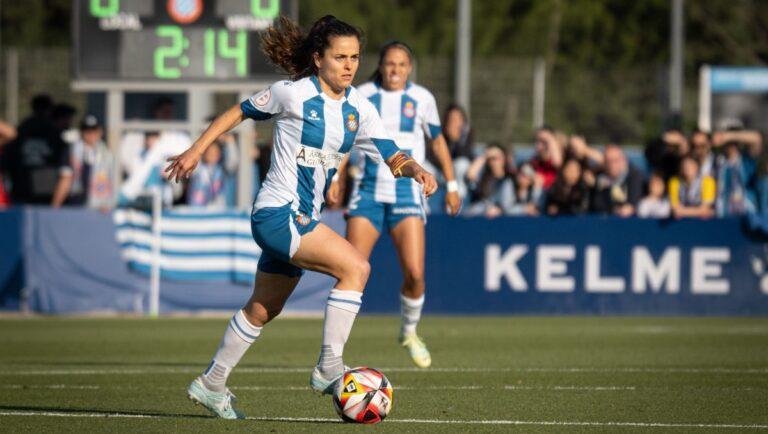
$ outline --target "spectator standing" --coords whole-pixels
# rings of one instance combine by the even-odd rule
[[[473,140],[473,135],[466,112],[460,105],[453,103],[449,105],[444,114],[442,122],[443,126],[443,132],[453,163],[455,179],[457,180],[459,196],[463,200],[467,199],[468,191],[465,179],[471,163],[475,157],[475,144]],[[427,147],[428,162],[435,168],[430,172],[438,174],[442,171],[435,169],[440,166],[439,161],[432,151],[431,147]]]
[[[531,161],[531,165],[536,173],[542,180],[545,191],[550,188],[558,177],[558,173],[563,165],[563,151],[552,129],[548,127],[543,127],[536,132],[535,155]],[[581,168],[578,175],[581,176]]]
[[[71,172],[69,161],[69,149],[61,134],[66,126],[61,117],[57,118],[55,127],[51,116],[53,107],[51,99],[46,95],[38,95],[32,99],[32,115],[20,123],[16,139],[6,145],[0,161],[0,166],[7,175],[11,186],[10,197],[12,202],[18,204],[42,204],[60,206],[66,198],[66,178]]]
[[[106,210],[112,208],[113,198],[113,177],[114,159],[112,154],[103,141],[104,133],[102,126],[94,115],[86,115],[81,122],[80,129],[80,138],[72,145],[71,154],[71,161],[72,173],[67,204],[85,206],[95,209]]]
[[[592,193],[592,210],[597,213],[617,215],[623,217],[629,217],[635,213],[636,207],[642,197],[643,189],[643,177],[639,170],[629,163],[626,156],[621,148],[614,144],[610,144],[605,147],[603,155],[604,169],[602,173],[597,176]]]
[[[760,154],[762,147],[762,137],[759,133],[752,131],[716,132],[712,140],[724,148],[718,160],[718,171],[717,175],[718,185],[717,212],[718,216],[742,215],[756,210],[756,156]]]
[[[680,166],[680,162],[683,157],[689,153],[689,143],[686,137],[678,129],[670,129],[665,132],[660,139],[653,142],[646,147],[645,154],[647,160],[652,170],[660,173],[668,180],[677,175]]]
[[[557,177],[547,192],[546,207],[546,211],[548,215],[576,215],[585,213],[589,207],[588,189],[584,182],[582,174],[582,165],[578,160],[570,159],[563,164],[561,173]]]
[[[650,178],[648,184],[648,195],[640,201],[637,210],[637,215],[642,218],[669,218],[671,211],[670,203],[666,196],[664,177],[658,173],[653,173]]]
[[[712,143],[709,134],[701,130],[696,130],[691,135],[690,140],[691,152],[695,159],[696,158],[699,163],[701,174],[705,176],[717,177],[717,164],[715,156],[712,150]]]
[[[213,208],[223,208],[227,206],[226,184],[227,180],[235,171],[237,167],[237,151],[234,136],[230,134],[224,134],[205,151],[200,165],[191,176],[187,198],[189,206]]]
[[[698,160],[689,155],[681,159],[679,176],[675,176],[670,179],[668,189],[671,208],[675,218],[695,217],[700,218],[708,218],[714,215],[714,207],[716,196],[716,182],[711,176],[701,176]]]

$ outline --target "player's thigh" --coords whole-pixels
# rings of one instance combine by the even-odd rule
[[[380,233],[370,220],[364,217],[350,217],[347,222],[347,240],[367,259],[368,259],[380,235]]]
[[[425,227],[423,219],[419,216],[409,216],[404,218],[393,228],[389,231],[397,252],[401,266],[405,272],[420,278],[423,277],[424,270],[425,248]]]
[[[287,300],[290,296],[300,280],[300,276],[290,276],[283,274],[270,273],[259,270],[256,275],[256,279],[253,292],[249,300],[245,305],[244,310],[249,319],[253,324],[262,325],[277,316],[282,310]]]
[[[344,238],[340,236],[326,225],[319,223],[312,231],[303,235],[297,251],[291,259],[291,263],[301,268],[328,274],[344,282],[349,280],[353,284],[366,283],[370,269],[367,261],[358,250]],[[363,287],[352,287],[348,288],[338,288],[362,291]]]

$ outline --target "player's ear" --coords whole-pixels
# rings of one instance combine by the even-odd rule
[[[322,60],[320,55],[318,52],[314,52],[316,53],[313,53],[313,61],[315,65],[318,70],[321,68]]]

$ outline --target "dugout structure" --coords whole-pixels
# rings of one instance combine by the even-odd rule
[[[737,127],[764,131],[768,131],[768,67],[714,66],[707,66],[700,68],[699,105],[699,114],[698,123],[700,130],[709,131]]]

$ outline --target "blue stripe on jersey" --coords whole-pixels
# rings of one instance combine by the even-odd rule
[[[402,132],[413,132],[415,127],[416,113],[417,104],[416,100],[412,98],[405,93],[402,94],[401,101],[401,107],[400,130]]]
[[[429,130],[430,138],[434,140],[436,137],[442,133],[442,129],[440,125],[427,124]]]
[[[401,150],[397,146],[393,140],[389,139],[371,138],[371,140],[385,161],[389,160],[393,156]]]
[[[414,182],[411,178],[405,177],[401,177],[396,179],[395,183],[396,183],[395,189],[396,203],[398,205],[413,204],[414,200],[413,199],[412,183]],[[413,152],[410,150],[401,150],[410,156]]]
[[[303,107],[303,119],[301,140],[301,144],[312,148],[322,149],[325,135],[324,108],[324,101],[321,95],[318,95],[304,102]],[[297,173],[298,177],[297,190],[299,197],[299,212],[311,217],[313,211],[314,191],[315,185],[314,174],[315,168],[302,166],[297,164]]]
[[[381,96],[380,92],[375,94],[371,95],[368,99],[374,106],[379,114],[381,114]]]
[[[274,115],[269,113],[263,112],[255,108],[249,99],[242,102],[240,106],[242,113],[247,117],[257,121],[261,121],[270,119]]]
[[[321,89],[318,77],[316,75],[312,75],[311,77],[310,75],[310,81],[314,84],[316,89],[318,93],[322,93],[322,89]]]
[[[375,191],[376,186],[377,174],[379,165],[372,159],[369,156],[365,155],[364,160],[364,173],[363,178],[361,182],[361,190],[371,191]]]
[[[359,126],[360,118],[358,110],[347,101],[345,101],[342,106],[342,116],[344,136],[342,145],[339,151],[341,153],[346,153],[350,151],[355,139]]]

